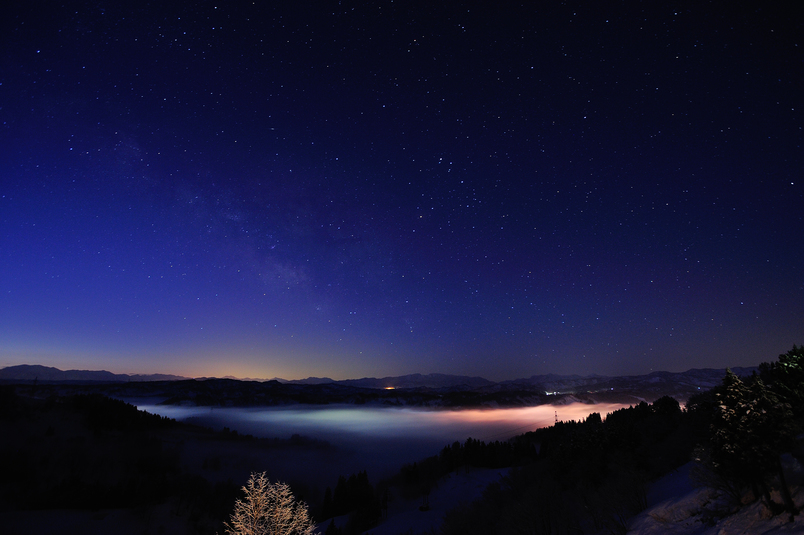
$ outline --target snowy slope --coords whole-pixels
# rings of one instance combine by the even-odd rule
[[[804,533],[804,519],[802,514],[797,515],[792,523],[786,514],[775,516],[770,515],[766,507],[758,502],[744,506],[735,514],[721,518],[716,514],[718,501],[716,493],[708,488],[692,488],[688,476],[690,463],[673,473],[669,474],[654,484],[649,495],[649,507],[632,520],[629,533],[641,535],[729,535],[744,534],[748,535]],[[801,466],[788,455],[785,462],[792,481],[801,482]],[[794,500],[799,510],[804,506],[804,489],[793,487]],[[773,497],[778,502],[782,502],[777,492]]]

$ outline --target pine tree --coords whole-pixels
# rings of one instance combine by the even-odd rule
[[[768,488],[768,482],[774,474],[780,477],[781,491],[785,509],[792,514],[796,511],[785,480],[780,459],[781,453],[791,446],[794,429],[790,424],[792,414],[789,404],[785,403],[757,377],[753,378],[749,387],[728,369],[721,388],[716,397],[718,402],[717,413],[713,424],[711,460],[714,469],[723,476],[751,486],[756,496],[762,495],[767,504],[773,508],[779,506],[772,501]]]
[[[800,421],[804,418],[804,346],[798,347],[794,345],[791,351],[780,355],[777,362],[760,364],[759,369],[762,380],[780,396],[791,405],[794,417]]]

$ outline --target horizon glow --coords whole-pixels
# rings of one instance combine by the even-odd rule
[[[739,6],[694,2],[676,12],[660,3],[623,4],[615,17],[606,3],[540,5],[429,3],[426,18],[416,3],[395,3],[392,10],[365,3],[350,8],[233,0],[224,5],[181,3],[58,4],[12,3],[0,36],[0,365],[31,364],[135,374],[345,379],[427,373],[479,376],[496,381],[550,373],[620,375],[758,365],[804,342],[804,179],[804,96],[799,83],[804,55],[795,3],[769,3],[761,17]]]

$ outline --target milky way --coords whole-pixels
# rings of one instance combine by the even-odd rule
[[[321,2],[264,7],[240,1],[163,7],[131,2],[14,5],[0,26],[0,366],[24,363],[136,373],[298,378],[312,375],[339,378],[437,372],[505,379],[543,373],[621,374],[758,364],[804,341],[804,248],[802,152],[802,9],[686,1],[669,7],[630,2],[610,6],[571,2],[523,6],[381,1],[369,3]]]

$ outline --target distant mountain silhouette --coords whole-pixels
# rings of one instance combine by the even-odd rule
[[[281,382],[293,384],[310,384],[308,385],[321,384],[338,382],[328,377],[319,378],[321,377],[309,377],[305,379],[294,380],[290,380],[276,379]]]
[[[684,372],[675,372],[657,371],[645,375],[623,376],[611,376],[591,375],[587,376],[571,375],[562,376],[554,374],[536,375],[526,379],[519,379],[498,383],[504,386],[522,388],[539,388],[547,392],[557,392],[601,390],[632,390],[651,391],[662,387],[677,386],[682,390],[707,390],[719,384],[725,375],[725,369],[691,369]],[[732,372],[739,376],[748,376],[758,368],[754,367],[732,367]]]
[[[184,380],[186,377],[162,374],[137,374],[133,375],[121,374],[115,374],[109,371],[71,370],[63,371],[57,368],[38,365],[17,365],[0,369],[0,380],[9,381],[25,381],[54,382],[139,382]]]
[[[725,374],[725,369],[692,369],[685,372],[654,372],[645,375],[623,376],[538,375],[509,381],[495,382],[479,377],[439,374],[413,374],[393,377],[340,380],[312,377],[299,380],[249,380],[230,378],[200,378],[192,379],[164,374],[142,375],[116,374],[106,371],[67,370],[35,365],[20,365],[0,369],[0,383],[40,383],[102,387],[102,383],[113,384],[119,396],[161,395],[173,403],[191,403],[201,405],[220,405],[255,406],[288,403],[360,403],[373,402],[395,405],[411,404],[433,406],[512,406],[571,401],[631,403],[643,400],[652,401],[666,395],[685,402],[691,396],[720,384]],[[739,376],[747,376],[757,369],[736,367],[731,370]],[[119,387],[124,382],[126,394]]]
[[[395,377],[353,379],[352,380],[334,381],[338,384],[366,388],[431,388],[435,389],[465,386],[472,389],[490,386],[496,383],[480,377],[473,377],[434,373],[426,375],[414,374]]]

